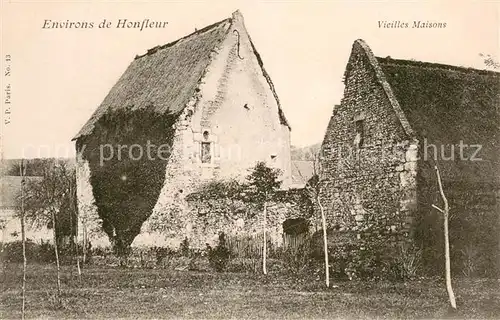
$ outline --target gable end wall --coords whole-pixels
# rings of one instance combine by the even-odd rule
[[[231,25],[223,42],[211,52],[212,60],[199,82],[198,88],[179,117],[170,159],[167,166],[165,183],[151,217],[146,222],[141,233],[134,241],[134,245],[146,245],[153,244],[178,245],[186,236],[194,243],[205,243],[194,231],[199,223],[198,213],[190,209],[184,197],[197,189],[199,185],[213,179],[228,179],[235,178],[242,181],[249,173],[248,169],[254,166],[257,161],[265,161],[270,166],[283,170],[283,184],[285,188],[291,183],[290,128],[280,122],[278,105],[258,62],[241,17],[236,17]],[[200,160],[200,143],[203,141],[211,142],[211,155],[213,162],[203,165]],[[206,130],[209,134],[208,141],[202,136]],[[218,230],[214,229],[211,233],[217,234]],[[277,155],[272,160],[271,155]]]
[[[418,145],[408,135],[393,107],[380,80],[376,75],[374,68],[363,47],[355,43],[347,66],[344,96],[340,105],[335,108],[322,145],[321,156],[322,177],[325,181],[321,195],[321,199],[326,211],[329,228],[352,232],[360,244],[370,242],[375,238],[387,243],[396,242],[409,238],[416,208],[416,181]],[[364,142],[359,149],[355,146],[356,120],[363,120]]]

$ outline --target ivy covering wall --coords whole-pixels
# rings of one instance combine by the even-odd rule
[[[101,117],[96,123],[92,134],[78,139],[77,148],[84,160],[88,160],[90,169],[90,181],[99,217],[102,219],[102,226],[117,254],[126,254],[135,237],[139,234],[142,225],[151,214],[164,183],[166,167],[169,158],[175,130],[174,126],[177,116],[173,114],[161,114],[154,112],[152,108],[134,110],[130,107],[109,112]]]

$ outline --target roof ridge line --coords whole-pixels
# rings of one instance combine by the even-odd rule
[[[90,117],[83,125],[77,133],[70,141],[75,141],[81,137],[90,134],[85,132],[86,128],[88,125],[93,127],[95,123],[101,116],[109,111],[108,107],[104,110],[101,109],[104,103],[108,98],[113,90],[123,79],[123,78],[134,62],[140,58],[147,56],[153,56],[151,50],[147,50],[150,52],[140,56],[136,56],[128,66],[122,74],[108,92],[104,99],[93,112]],[[204,33],[209,30],[216,27],[220,27],[224,23],[229,23],[228,29],[224,31],[226,32],[222,39],[226,39],[229,28],[233,22],[233,18],[227,18],[225,19],[207,26],[188,35],[162,46],[156,46],[154,52],[156,52],[160,49],[168,48],[173,46],[180,41],[196,34]],[[217,44],[214,44],[213,50]],[[194,94],[194,93],[190,95],[191,98]],[[99,114],[100,111],[102,111],[100,115]]]
[[[140,55],[136,55],[134,59],[134,60],[139,59],[145,56],[156,53],[159,50],[165,49],[173,46],[179,42],[188,38],[192,36],[200,34],[205,32],[219,25],[220,24],[227,22],[232,23],[232,18],[230,17],[219,21],[206,26],[201,29],[195,31],[178,39],[163,45],[158,45],[149,49],[147,49],[145,54]]]
[[[395,95],[391,87],[386,78],[384,73],[371,49],[365,41],[361,39],[356,39],[353,45],[359,45],[367,57],[370,64],[374,70],[376,79],[380,82],[385,93],[403,128],[406,134],[411,138],[416,139],[416,135],[408,120]]]
[[[482,75],[489,75],[500,76],[500,72],[499,71],[483,69],[476,69],[478,68],[460,66],[424,61],[405,59],[397,59],[390,57],[381,57],[377,56],[375,57],[379,62],[382,61],[388,64],[390,63],[395,64],[402,66],[419,67],[431,68],[438,69],[446,69],[450,71],[473,72]]]

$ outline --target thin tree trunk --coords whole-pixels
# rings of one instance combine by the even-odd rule
[[[27,267],[26,246],[25,221],[24,204],[24,184],[25,184],[23,160],[21,160],[20,175],[21,173],[21,229],[22,243],[23,265],[23,269],[22,292],[22,320],[26,319],[25,318],[26,292],[26,271]]]
[[[267,230],[267,201],[264,201],[264,212],[263,217],[264,215],[263,228],[263,266],[262,264],[263,270],[263,274],[266,275],[267,275],[267,234],[266,236]]]
[[[57,297],[59,305],[61,305],[61,291],[60,272],[60,267],[59,256],[57,239],[56,232],[56,216],[54,210],[52,210],[53,231],[54,248],[56,260],[57,274]]]
[[[79,281],[81,281],[81,274],[82,274],[81,270],[80,261],[79,250],[78,245],[79,247],[78,240],[78,232],[79,234],[78,227],[78,223],[79,219],[77,214],[76,219],[77,217],[77,229],[75,233],[75,250],[77,269],[78,273]]]
[[[87,233],[85,220],[82,220],[82,227],[83,245],[83,249],[82,247],[83,253],[83,264],[87,263],[86,262],[87,246]]]
[[[76,208],[75,208],[73,200],[74,200],[72,191],[71,178],[70,176],[69,186],[70,204],[71,209],[70,214],[70,231],[72,242],[72,244],[74,248],[74,255],[76,258],[76,262],[79,280],[81,281],[81,271],[79,259],[78,242],[78,215],[77,218],[77,227],[75,232],[74,233],[74,240],[73,237],[73,212],[76,212]]]
[[[318,193],[317,198],[317,202],[320,209],[322,222],[323,236],[324,251],[325,271],[325,282],[327,287],[331,286],[330,285],[329,265],[328,250],[327,229],[326,221],[326,217],[324,213],[324,209],[321,203],[320,198]]]
[[[76,244],[76,249],[77,269],[80,282],[81,280],[81,273],[82,275],[80,264],[80,260],[78,248],[78,241]]]
[[[451,306],[454,309],[456,309],[456,302],[455,297],[452,286],[451,279],[451,266],[450,259],[449,236],[448,220],[449,218],[449,206],[448,201],[444,193],[441,179],[439,170],[437,166],[435,166],[439,188],[440,193],[444,203],[444,209],[442,210],[434,206],[436,208],[442,212],[444,216],[444,223],[445,257],[445,272],[446,286]]]
[[[69,207],[69,214],[70,232],[69,239],[70,259],[70,264],[72,259],[76,253],[76,251],[74,251],[74,245],[73,247],[74,242],[73,233],[73,219],[71,210],[74,208],[72,208],[71,195],[71,185],[68,186],[69,190],[69,202],[70,200]],[[73,270],[74,269],[70,268],[70,276],[72,279],[73,275]]]
[[[453,309],[456,309],[456,302],[454,292],[452,287],[451,278],[450,254],[449,241],[448,218],[448,209],[445,209],[444,225],[445,247],[445,259],[446,267],[445,265],[446,273],[446,285],[449,297],[450,303]]]

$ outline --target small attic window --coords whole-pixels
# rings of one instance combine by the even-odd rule
[[[203,133],[203,137],[206,142],[209,138],[209,132],[208,131],[204,131]]]
[[[364,120],[359,120],[355,121],[355,133],[356,133],[354,141],[355,146],[358,148],[362,147],[364,142]]]

